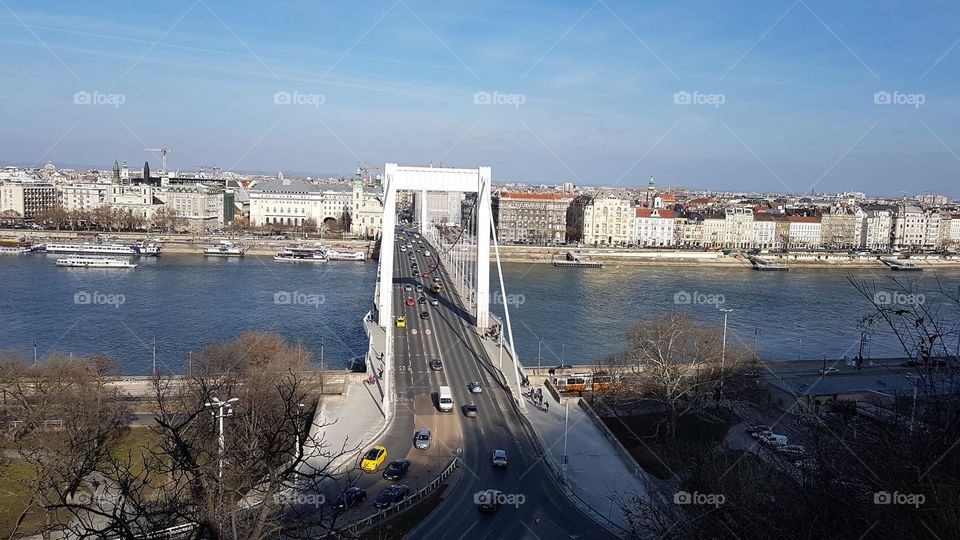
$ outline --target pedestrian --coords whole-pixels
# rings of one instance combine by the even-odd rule
[[[549,402],[547,402],[549,401],[545,402],[544,407],[545,405],[545,411],[548,411],[549,407]]]

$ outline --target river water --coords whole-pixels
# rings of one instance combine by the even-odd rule
[[[350,358],[364,355],[367,342],[359,320],[372,307],[376,270],[375,263],[291,264],[254,256],[234,260],[170,254],[154,259],[140,259],[136,270],[67,269],[54,267],[55,255],[0,256],[0,349],[12,349],[32,359],[34,339],[40,359],[54,352],[78,355],[105,353],[119,359],[126,374],[150,373],[154,338],[159,369],[181,370],[186,365],[190,351],[199,351],[205,344],[231,340],[247,329],[275,332],[314,351],[314,362],[320,362],[321,343],[326,365],[343,367]],[[517,349],[525,365],[537,365],[538,337],[542,337],[542,364],[589,363],[619,349],[625,330],[632,325],[680,309],[703,323],[722,325],[721,307],[734,310],[729,316],[729,340],[751,346],[756,342],[764,358],[782,359],[856,356],[859,346],[858,319],[868,311],[868,304],[850,285],[845,271],[815,270],[764,273],[745,269],[642,267],[630,266],[584,269],[510,263],[503,266]],[[904,355],[889,335],[880,334],[872,338],[868,351],[875,357]],[[916,281],[917,291],[928,303],[936,301],[933,272],[898,276]],[[893,273],[880,270],[854,270],[855,278],[875,280],[880,290],[895,293],[888,280]],[[955,291],[960,285],[960,270],[938,271],[941,283]],[[493,311],[502,312],[503,297],[497,292]],[[956,310],[943,312],[944,317],[960,320]],[[494,270],[493,292],[500,290]]]

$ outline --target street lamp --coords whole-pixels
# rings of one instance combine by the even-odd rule
[[[297,408],[294,413],[294,436],[293,459],[295,465],[300,454],[300,437],[299,430],[301,415],[302,415],[305,404],[301,403],[297,403]]]
[[[218,478],[222,483],[223,463],[223,457],[225,448],[224,429],[224,418],[233,415],[233,409],[231,404],[239,400],[237,398],[231,398],[226,401],[220,401],[217,397],[213,396],[210,401],[204,404],[205,407],[210,407],[217,410],[211,412],[218,423],[218,447],[219,451],[218,464]]]
[[[733,312],[733,309],[721,309],[724,315],[723,332],[721,356],[721,369],[718,399],[718,404],[722,401],[722,397],[724,377],[725,353],[725,349],[727,334],[727,321],[729,313]]]
[[[539,376],[540,371],[541,367],[541,347],[543,339],[542,337],[538,337],[538,358],[537,375]]]

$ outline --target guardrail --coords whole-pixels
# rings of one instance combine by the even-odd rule
[[[636,477],[642,481],[646,480],[643,470],[627,450],[603,421],[588,402],[582,398],[578,398],[578,404],[588,417],[611,443],[617,451],[626,468],[632,472]]]
[[[448,464],[440,474],[426,486],[418,490],[411,496],[385,510],[382,510],[372,515],[362,519],[350,525],[346,529],[354,536],[359,536],[375,525],[379,522],[396,516],[414,506],[426,498],[449,477],[450,474],[459,467],[459,458],[454,457],[452,461]]]

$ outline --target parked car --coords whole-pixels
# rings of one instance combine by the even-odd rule
[[[409,493],[409,487],[404,484],[393,484],[385,488],[375,499],[374,503],[377,508],[382,509],[389,508],[395,504],[402,501]]]
[[[421,428],[415,436],[415,447],[418,449],[427,449],[430,447],[432,438],[430,429],[426,428]]]
[[[784,446],[788,444],[788,439],[785,435],[781,435],[770,432],[763,432],[758,438],[759,442],[768,446]]]
[[[394,461],[393,461],[388,465],[383,474],[383,478],[394,481],[400,480],[408,470],[411,464],[410,460],[404,459],[399,459]]]
[[[507,453],[503,450],[494,450],[492,453],[492,465],[495,467],[507,467]]]
[[[363,502],[366,500],[367,494],[366,490],[360,487],[352,486],[344,490],[339,496],[334,504],[334,508],[337,510],[345,510]]]

